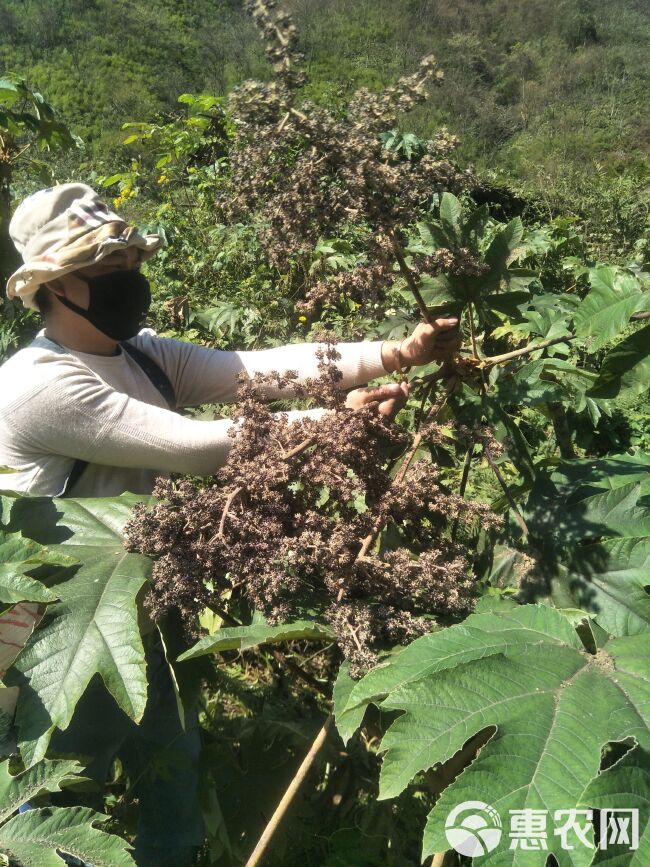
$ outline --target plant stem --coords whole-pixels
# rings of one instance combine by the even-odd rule
[[[486,358],[483,361],[483,368],[488,369],[497,364],[509,361],[516,358],[531,354],[535,351],[577,339],[578,335],[567,335],[567,336],[544,341],[537,343],[531,343],[524,347],[504,354]],[[630,317],[630,322],[642,321],[650,318],[650,311],[647,311],[634,314]]]
[[[434,324],[427,306],[421,294],[415,278],[405,259],[403,249],[397,237],[396,232],[392,229],[390,236],[394,253],[399,265],[400,270],[416,300],[422,314],[424,320],[429,324]]]
[[[473,455],[475,446],[474,440],[472,440],[465,457],[463,467],[459,490],[459,496],[464,499],[466,489]],[[451,535],[452,541],[455,541],[458,528],[458,516],[454,520],[451,531]]]
[[[571,341],[577,338],[574,334],[568,336],[544,341],[537,343],[532,343],[520,349],[499,355],[490,357],[484,359],[482,365],[483,369],[488,369],[497,364],[503,363],[511,360],[517,358],[531,354],[536,351],[555,345]]]
[[[411,447],[404,457],[398,472],[392,481],[387,493],[389,493],[393,485],[403,483],[411,463],[424,437],[424,433],[418,432],[415,436]],[[355,566],[362,562],[385,524],[385,519],[381,516],[377,516],[370,532],[364,539],[354,562]],[[435,418],[445,405],[452,389],[448,388],[440,399],[433,406],[425,419],[424,426],[426,431],[426,424]],[[337,602],[341,602],[345,592],[345,585],[341,585],[337,597]]]
[[[249,859],[244,867],[256,867],[260,862],[278,826],[312,766],[334,723],[334,715],[330,714],[316,737],[298,770],[285,792]]]
[[[576,455],[571,438],[571,433],[565,409],[562,403],[555,402],[550,402],[548,406],[557,444],[559,448],[561,457],[566,460],[576,459]]]
[[[242,491],[244,487],[240,486],[232,491],[228,496],[225,503],[220,521],[219,527],[216,536],[218,538],[223,538],[226,519],[229,513],[229,510],[234,500]],[[210,540],[210,543],[214,540]]]
[[[484,445],[484,453],[489,465],[498,481],[508,502],[518,524],[527,540],[529,534],[529,529],[524,519],[519,510],[517,505],[499,468],[494,461],[488,448]]]
[[[314,437],[308,437],[289,451],[285,453],[283,451],[282,458],[283,460],[287,460],[301,453],[314,443]]]
[[[468,308],[470,331],[473,357],[478,359],[479,357],[477,344],[475,327],[473,311],[473,303],[468,303]]]

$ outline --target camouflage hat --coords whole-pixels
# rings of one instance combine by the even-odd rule
[[[9,233],[24,263],[7,281],[7,294],[8,298],[19,297],[25,306],[37,309],[34,297],[40,285],[61,276],[96,264],[111,253],[129,248],[140,250],[140,262],[150,258],[165,242],[156,234],[142,235],[134,226],[130,226],[119,216],[111,211],[94,190],[85,184],[71,183],[42,190],[26,198],[16,210],[9,227]]]

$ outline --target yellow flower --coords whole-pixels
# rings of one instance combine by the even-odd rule
[[[302,322],[306,322],[307,321],[307,317],[305,316],[300,316],[299,315],[298,320]]]

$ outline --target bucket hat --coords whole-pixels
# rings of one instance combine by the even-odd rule
[[[19,297],[27,308],[37,309],[34,297],[40,285],[69,273],[89,267],[114,252],[135,247],[140,251],[140,262],[148,259],[165,243],[158,234],[141,234],[136,227],[128,225],[120,216],[110,210],[91,187],[80,183],[70,183],[44,189],[24,199],[15,212],[9,225],[9,233],[24,262],[10,277],[7,284],[7,297]]]

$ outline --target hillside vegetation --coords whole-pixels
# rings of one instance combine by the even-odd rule
[[[414,68],[422,54],[435,53],[445,71],[445,82],[408,121],[414,131],[426,135],[443,122],[462,139],[462,154],[495,181],[513,184],[526,194],[537,194],[550,210],[580,200],[584,208],[602,210],[604,222],[613,197],[624,210],[641,202],[647,189],[650,132],[648,106],[650,20],[641,0],[514,0],[460,0],[452,5],[438,0],[291,0],[287,7],[294,15],[310,75],[309,95],[328,104],[342,104],[351,91],[362,84],[376,90]],[[156,0],[125,2],[102,0],[7,0],[0,10],[0,68],[22,74],[58,108],[64,119],[91,147],[94,157],[111,159],[123,136],[119,129],[125,121],[153,119],[157,114],[177,111],[177,96],[185,91],[224,94],[243,78],[270,76],[260,45],[239,0]]]

